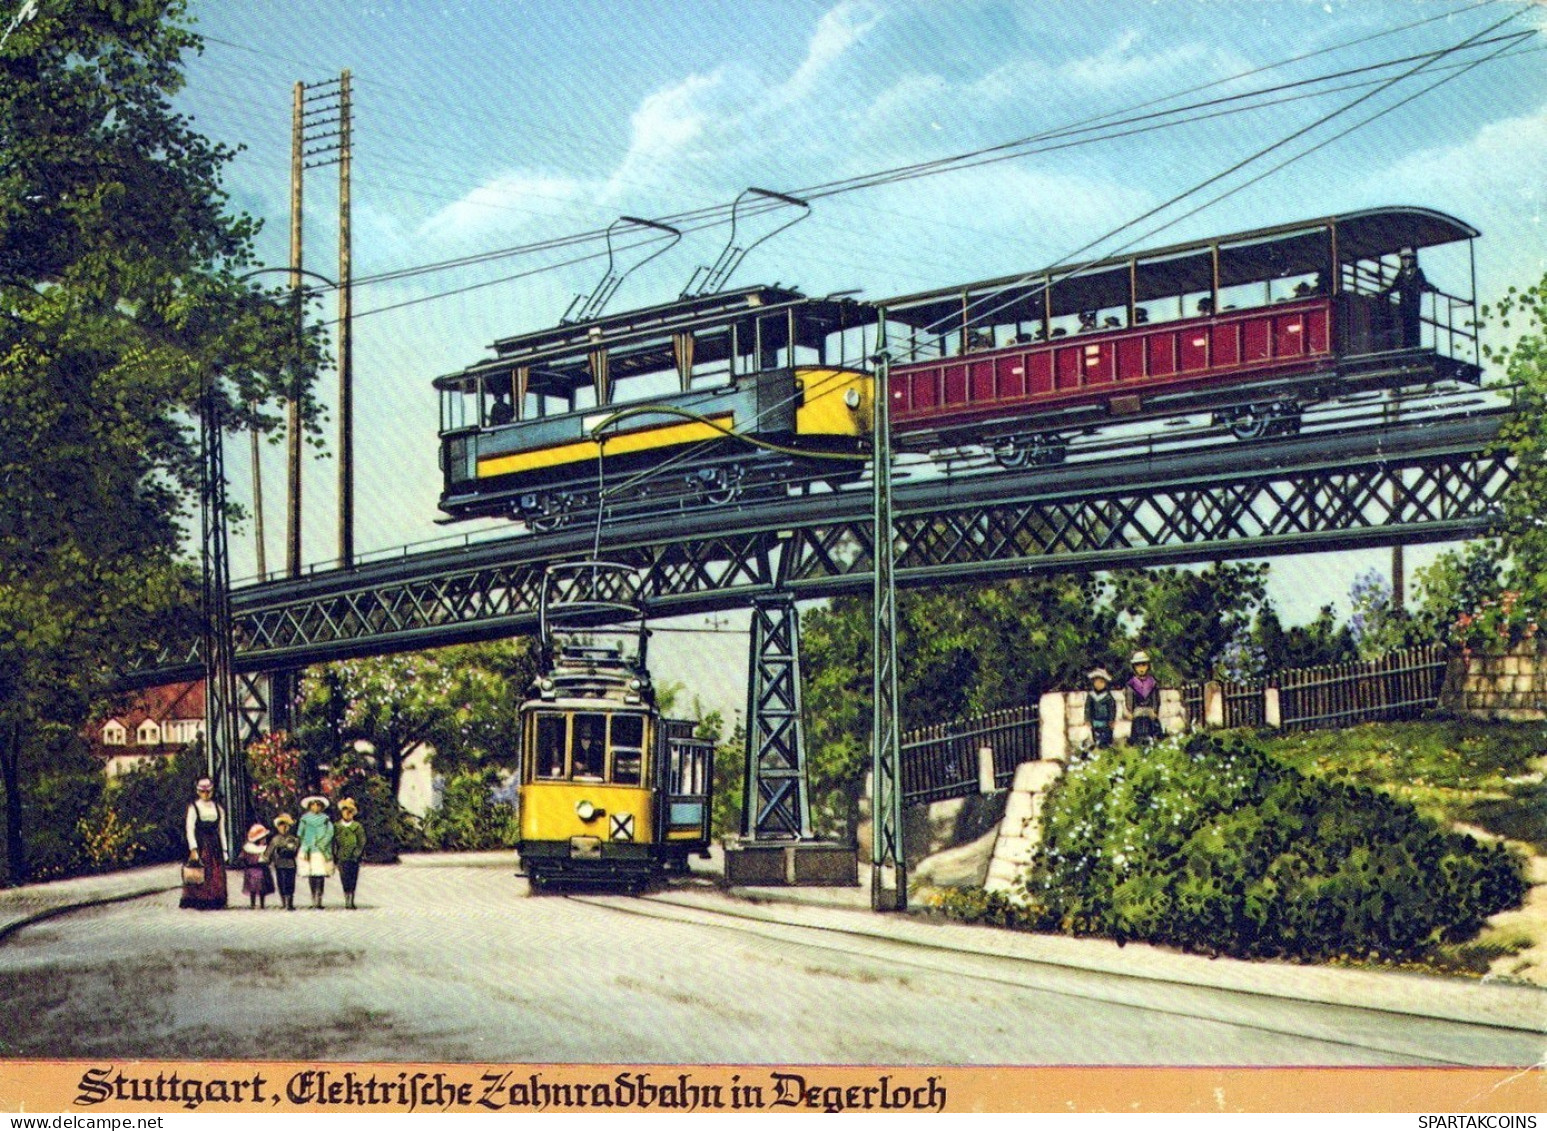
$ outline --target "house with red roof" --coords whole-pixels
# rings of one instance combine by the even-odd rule
[[[156,758],[167,758],[203,737],[205,730],[205,683],[199,680],[148,689],[137,693],[123,709],[91,725],[88,738],[95,753],[104,760],[107,776],[113,777]]]

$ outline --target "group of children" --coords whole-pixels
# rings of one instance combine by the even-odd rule
[[[365,828],[356,820],[358,805],[348,797],[339,802],[340,819],[335,823],[327,817],[328,799],[315,795],[303,799],[299,824],[286,812],[274,817],[274,833],[261,823],[252,824],[240,856],[244,870],[243,891],[249,898],[251,908],[266,908],[266,897],[277,889],[285,909],[293,910],[297,875],[307,876],[314,910],[323,908],[324,881],[337,869],[343,884],[346,908],[354,910],[357,881],[365,847]]]
[[[1133,674],[1123,687],[1128,714],[1131,720],[1130,742],[1136,745],[1155,741],[1163,736],[1159,715],[1159,684],[1151,673],[1150,659],[1145,651],[1136,651],[1130,659]],[[1086,719],[1092,730],[1092,747],[1099,748],[1109,747],[1114,743],[1113,731],[1117,717],[1117,700],[1110,688],[1111,676],[1105,669],[1097,667],[1088,674],[1091,687],[1086,700]]]

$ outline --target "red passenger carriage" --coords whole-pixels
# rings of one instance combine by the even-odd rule
[[[1209,410],[1243,439],[1297,430],[1305,406],[1362,390],[1478,380],[1470,256],[1465,260],[1466,297],[1447,293],[1428,281],[1416,264],[1420,249],[1467,243],[1479,233],[1459,220],[1422,208],[1386,208],[1246,232],[1092,262],[895,298],[881,303],[905,359],[890,371],[891,420],[898,444],[923,448],[983,442],[1008,466],[1060,459],[1071,435],[1113,421]]]

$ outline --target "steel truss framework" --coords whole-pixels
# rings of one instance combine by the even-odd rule
[[[1356,439],[1319,436],[1108,464],[899,486],[895,494],[896,583],[903,587],[1025,574],[1245,557],[1466,538],[1486,532],[1513,474],[1508,454],[1489,447],[1498,419],[1472,416],[1442,427],[1432,422],[1376,430]],[[552,561],[588,555],[589,531],[543,537],[515,537],[470,548],[233,592],[237,668],[244,671],[284,669],[343,658],[535,632],[544,568]],[[604,528],[603,556],[635,567],[650,616],[661,617],[743,607],[774,594],[797,600],[872,590],[872,502],[869,490],[835,493],[747,511],[707,511],[646,529]],[[174,660],[156,671],[134,673],[141,686],[196,675],[192,665]]]
[[[598,602],[642,596],[649,615],[660,617],[751,605],[754,610],[748,721],[747,837],[768,840],[810,838],[800,711],[797,600],[872,591],[875,584],[873,493],[863,490],[808,497],[749,510],[704,511],[634,527],[604,526],[600,548],[585,530],[519,537],[233,592],[235,667],[245,678],[239,695],[244,744],[265,725],[285,726],[298,668],[327,660],[536,632],[545,571],[551,562],[601,555],[636,569],[629,594],[589,593]],[[892,509],[896,587],[1044,573],[1463,538],[1486,531],[1514,474],[1508,454],[1496,448],[1497,414],[1397,424],[1356,434],[1319,434],[1255,445],[1232,445],[1006,474],[927,479],[897,486]],[[132,677],[141,686],[198,675],[197,650],[164,667]]]
[[[799,649],[798,617],[793,599],[786,596],[754,599],[751,633],[746,745],[745,796],[742,836],[753,841],[810,840],[811,827],[806,773]]]

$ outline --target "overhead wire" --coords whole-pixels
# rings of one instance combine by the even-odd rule
[[[1376,89],[1361,95],[1343,106],[1294,131],[1154,207],[1069,253],[1053,266],[1058,266],[1159,214],[1178,203],[1216,184],[1264,157],[1303,137],[1388,90],[1420,73],[1438,61],[1457,52],[1470,49],[1491,32],[1516,18],[1513,13],[1497,23],[1427,58],[1406,72],[1379,83]],[[1280,163],[1253,178],[1150,230],[1119,250],[1123,250],[1162,231],[1277,172],[1288,165],[1303,158],[1469,71],[1535,34],[1529,31],[1506,37],[1491,55],[1474,61],[1462,69],[1443,77],[1439,80]],[[703,450],[704,445],[719,441],[703,441],[678,453],[653,469],[647,469],[620,486],[633,486],[674,468]],[[642,405],[613,415],[592,430],[593,438],[597,438],[603,429],[624,416],[652,412],[668,411],[665,406]],[[1006,289],[1045,279],[1050,283],[1054,280],[1048,268],[1003,285]],[[772,405],[756,414],[753,425],[779,405]],[[762,447],[754,438],[717,429]],[[598,498],[597,523],[601,523],[603,498]],[[1063,281],[1078,271],[1078,266],[1062,276],[1058,281]],[[985,312],[991,314],[1013,300],[1007,299],[997,307]],[[599,441],[597,457],[599,465],[603,457],[602,445]],[[802,452],[808,458],[823,458],[818,453]],[[874,395],[887,395],[887,391],[878,389]]]
[[[1227,178],[1264,157],[1296,141],[1373,98],[1427,69],[1432,63],[1461,51],[1473,48],[1485,36],[1517,18],[1518,13],[1512,13],[1503,19],[1418,63],[1407,71],[1377,84],[1375,88],[1330,113],[1235,162],[1223,170],[1199,182],[1115,228],[1069,252],[1048,268],[1024,275],[1003,285],[1005,289],[1023,286],[1046,279],[1044,287],[1073,277],[1080,268],[1074,268],[1055,278],[1052,271],[1058,267],[1068,264],[1076,257],[1104,244],[1111,239],[1172,207],[1191,196]],[[1146,239],[1224,198],[1221,196],[1146,233],[1138,239]],[[1527,31],[1504,37],[1506,47],[1534,36],[1535,31]],[[1006,299],[1003,303],[986,311],[978,311],[979,316],[1004,308],[1012,300]],[[947,323],[937,323],[925,329],[936,329]],[[1126,250],[1135,244],[1130,243],[1116,250]],[[1486,57],[1475,62],[1479,65],[1490,60]],[[1413,97],[1426,93],[1431,87],[1417,93]],[[1318,145],[1303,156],[1322,147]],[[1254,183],[1262,178],[1258,177],[1246,184]],[[1346,136],[1350,130],[1336,136]],[[1410,98],[1396,105],[1406,104]],[[1487,40],[1491,44],[1500,40]],[[1034,289],[1031,294],[1041,293]]]

